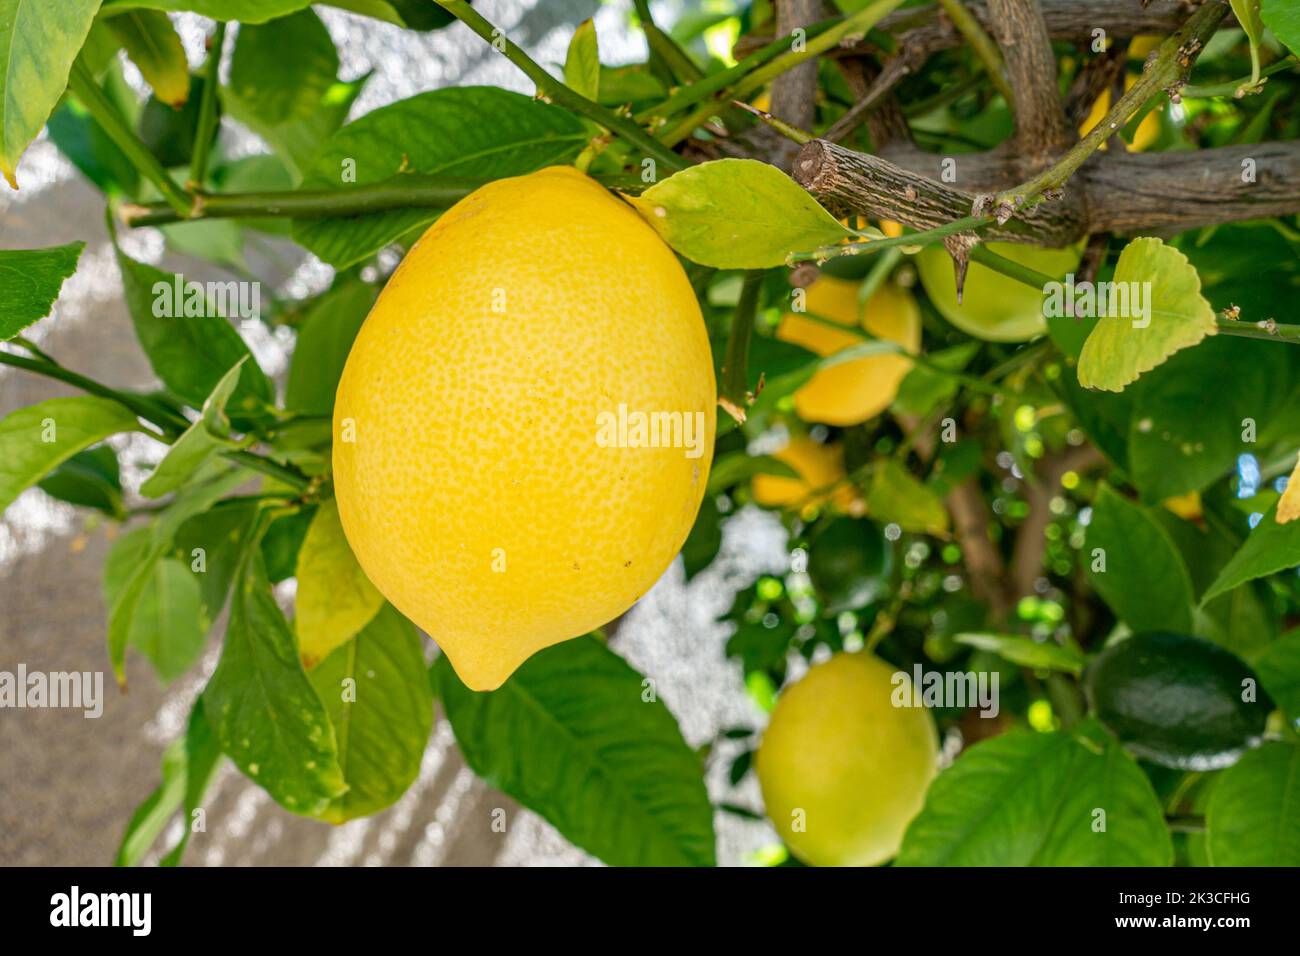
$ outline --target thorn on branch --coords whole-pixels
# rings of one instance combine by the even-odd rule
[[[947,237],[943,240],[945,247],[953,259],[957,301],[960,305],[963,301],[964,283],[968,270],[971,250],[978,244],[978,238],[969,234],[958,234]]]

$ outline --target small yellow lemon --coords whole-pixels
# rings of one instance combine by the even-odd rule
[[[1160,126],[1158,111],[1154,110],[1147,114],[1139,124],[1130,147],[1134,152],[1146,150],[1159,138]],[[1102,120],[1111,106],[1111,95],[1108,89],[1095,101],[1088,116],[1079,127],[1079,136],[1084,136]],[[1131,88],[1136,80],[1134,76],[1128,75],[1125,82],[1125,90]],[[1107,146],[1104,142],[1100,149],[1106,150]]]
[[[819,370],[794,395],[795,410],[804,421],[846,426],[863,423],[888,408],[912,363],[905,356],[893,354],[854,359]],[[783,319],[777,331],[777,338],[804,347],[824,357],[866,341],[852,330],[858,327],[857,283],[823,275],[805,290],[805,314],[790,312]],[[862,326],[874,337],[895,342],[914,354],[919,348],[921,337],[921,315],[910,293],[891,283],[882,284],[866,304]],[[828,319],[848,328],[842,331],[812,316]]]
[[[351,349],[338,389],[334,425],[334,480],[343,530],[360,564],[380,592],[438,643],[463,681],[476,691],[497,688],[531,653],[590,631],[625,611],[659,578],[687,538],[705,490],[714,441],[716,390],[709,344],[696,297],[676,257],[632,208],[572,167],[555,167],[483,186],[449,209],[412,248],[381,294]]]
[[[931,245],[922,249],[915,257],[922,284],[933,304],[950,323],[970,335],[987,341],[1008,342],[1026,341],[1046,331],[1046,321],[1043,311],[1043,291],[996,272],[976,262],[969,263],[961,304],[957,302],[953,261],[942,245]],[[1081,259],[1081,246],[1059,249],[1053,249],[1018,243],[991,242],[987,244],[989,251],[1058,279],[1075,268]]]
[[[867,653],[841,653],[810,669],[802,679],[781,693],[759,747],[755,765],[768,817],[797,858],[816,866],[872,866],[895,857],[907,826],[921,809],[927,788],[937,771],[938,741],[934,724],[924,707],[896,706],[895,694],[911,703],[912,682],[887,663]]]
[[[804,435],[793,437],[785,447],[772,453],[772,457],[789,466],[798,474],[799,478],[759,473],[754,476],[751,486],[755,502],[768,507],[785,507],[823,503],[829,495],[841,510],[849,510],[857,496],[852,486],[840,483],[846,478],[842,447],[836,444],[822,444]]]

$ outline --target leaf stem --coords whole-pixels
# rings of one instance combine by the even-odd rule
[[[672,170],[686,169],[687,161],[650,135],[635,123],[578,94],[553,77],[464,0],[436,0],[440,5],[504,55],[537,85],[537,89],[558,105],[585,116],[611,132],[620,136]]]
[[[907,234],[896,238],[876,239],[860,242],[823,246],[808,252],[796,252],[787,257],[787,264],[811,261],[820,263],[833,258],[848,255],[868,255],[903,246],[921,246],[928,245],[954,234],[986,228],[992,225],[992,220],[984,216],[969,216],[926,230]]]
[[[1300,345],[1300,325],[1292,325],[1277,323],[1273,318],[1257,322],[1245,322],[1238,320],[1219,318],[1216,323],[1219,333],[1245,338],[1283,341]]]
[[[74,63],[69,79],[69,89],[82,103],[95,121],[127,157],[141,174],[155,185],[167,203],[181,219],[188,216],[192,205],[190,198],[171,178],[159,161],[129,127],[116,108],[103,92],[82,60],[78,58]]]
[[[218,21],[210,45],[196,130],[192,160],[188,183],[189,188],[197,192],[201,188],[206,176],[207,166],[218,119],[216,106],[220,67],[227,25],[224,21]]]
[[[312,480],[296,469],[281,465],[271,459],[243,449],[223,452],[223,457],[250,470],[255,471],[287,484],[299,491],[307,491],[311,486]]]
[[[746,420],[746,409],[750,401],[747,385],[747,357],[764,274],[762,269],[746,272],[740,295],[734,314],[721,371],[722,383],[718,404],[740,424]]]
[[[986,245],[980,244],[972,248],[969,255],[970,261],[978,263],[994,271],[1041,291],[1049,284],[1060,280],[993,252]]]
[[[703,72],[682,48],[667,34],[658,27],[654,21],[650,8],[649,0],[634,0],[634,5],[652,57],[657,58],[668,72],[678,83],[691,83],[702,78]]]
[[[1251,86],[1251,77],[1247,76],[1233,81],[1202,86],[1188,85],[1181,90],[1182,98],[1210,98],[1224,96],[1237,96],[1239,88]],[[1282,71],[1300,66],[1300,59],[1292,55],[1283,58],[1260,71],[1259,80]]]
[[[966,39],[981,62],[991,81],[1008,105],[1014,105],[1015,97],[1005,73],[1000,52],[993,40],[966,7],[961,0],[939,0],[940,6],[961,35]]]

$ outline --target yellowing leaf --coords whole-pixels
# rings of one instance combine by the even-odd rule
[[[577,27],[569,45],[564,66],[564,77],[566,85],[584,97],[594,100],[598,96],[600,73],[600,67],[597,36],[593,20],[588,18]]]
[[[295,624],[300,656],[309,669],[355,635],[370,622],[383,604],[383,597],[368,579],[355,558],[343,532],[335,499],[321,504],[308,530],[300,552],[297,568],[298,585]]]
[[[944,535],[949,529],[949,514],[938,496],[909,473],[904,466],[893,459],[883,459],[873,467],[871,485],[866,501],[867,515],[878,522],[898,524],[905,531]]]
[[[1118,392],[1183,348],[1191,347],[1217,331],[1214,310],[1202,295],[1199,275],[1181,252],[1154,238],[1139,238],[1125,248],[1116,267],[1111,289],[1128,292],[1127,307],[1111,310],[1118,314],[1102,315],[1083,346],[1078,365],[1078,380],[1082,386]]]
[[[806,192],[776,167],[755,160],[727,159],[692,166],[649,188],[638,197],[625,197],[675,251],[697,263],[718,268],[765,268],[783,265],[790,253],[809,250],[846,238],[850,233]]]
[[[190,86],[189,67],[181,40],[165,13],[149,10],[130,10],[107,19],[103,22],[119,41],[152,89],[159,100],[175,108],[182,106],[188,98]]]
[[[1277,524],[1285,524],[1300,517],[1300,462],[1299,460],[1289,479],[1285,489],[1277,505],[1276,520]]]

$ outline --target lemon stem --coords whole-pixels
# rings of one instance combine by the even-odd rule
[[[192,190],[200,189],[205,178],[213,137],[218,121],[216,105],[220,65],[226,32],[226,23],[218,20],[210,45],[200,104],[200,111],[195,131],[194,147],[188,184]]]
[[[721,372],[723,381],[718,403],[740,424],[746,420],[746,409],[751,400],[747,386],[747,355],[764,274],[763,270],[753,270],[746,273],[733,319]]]

